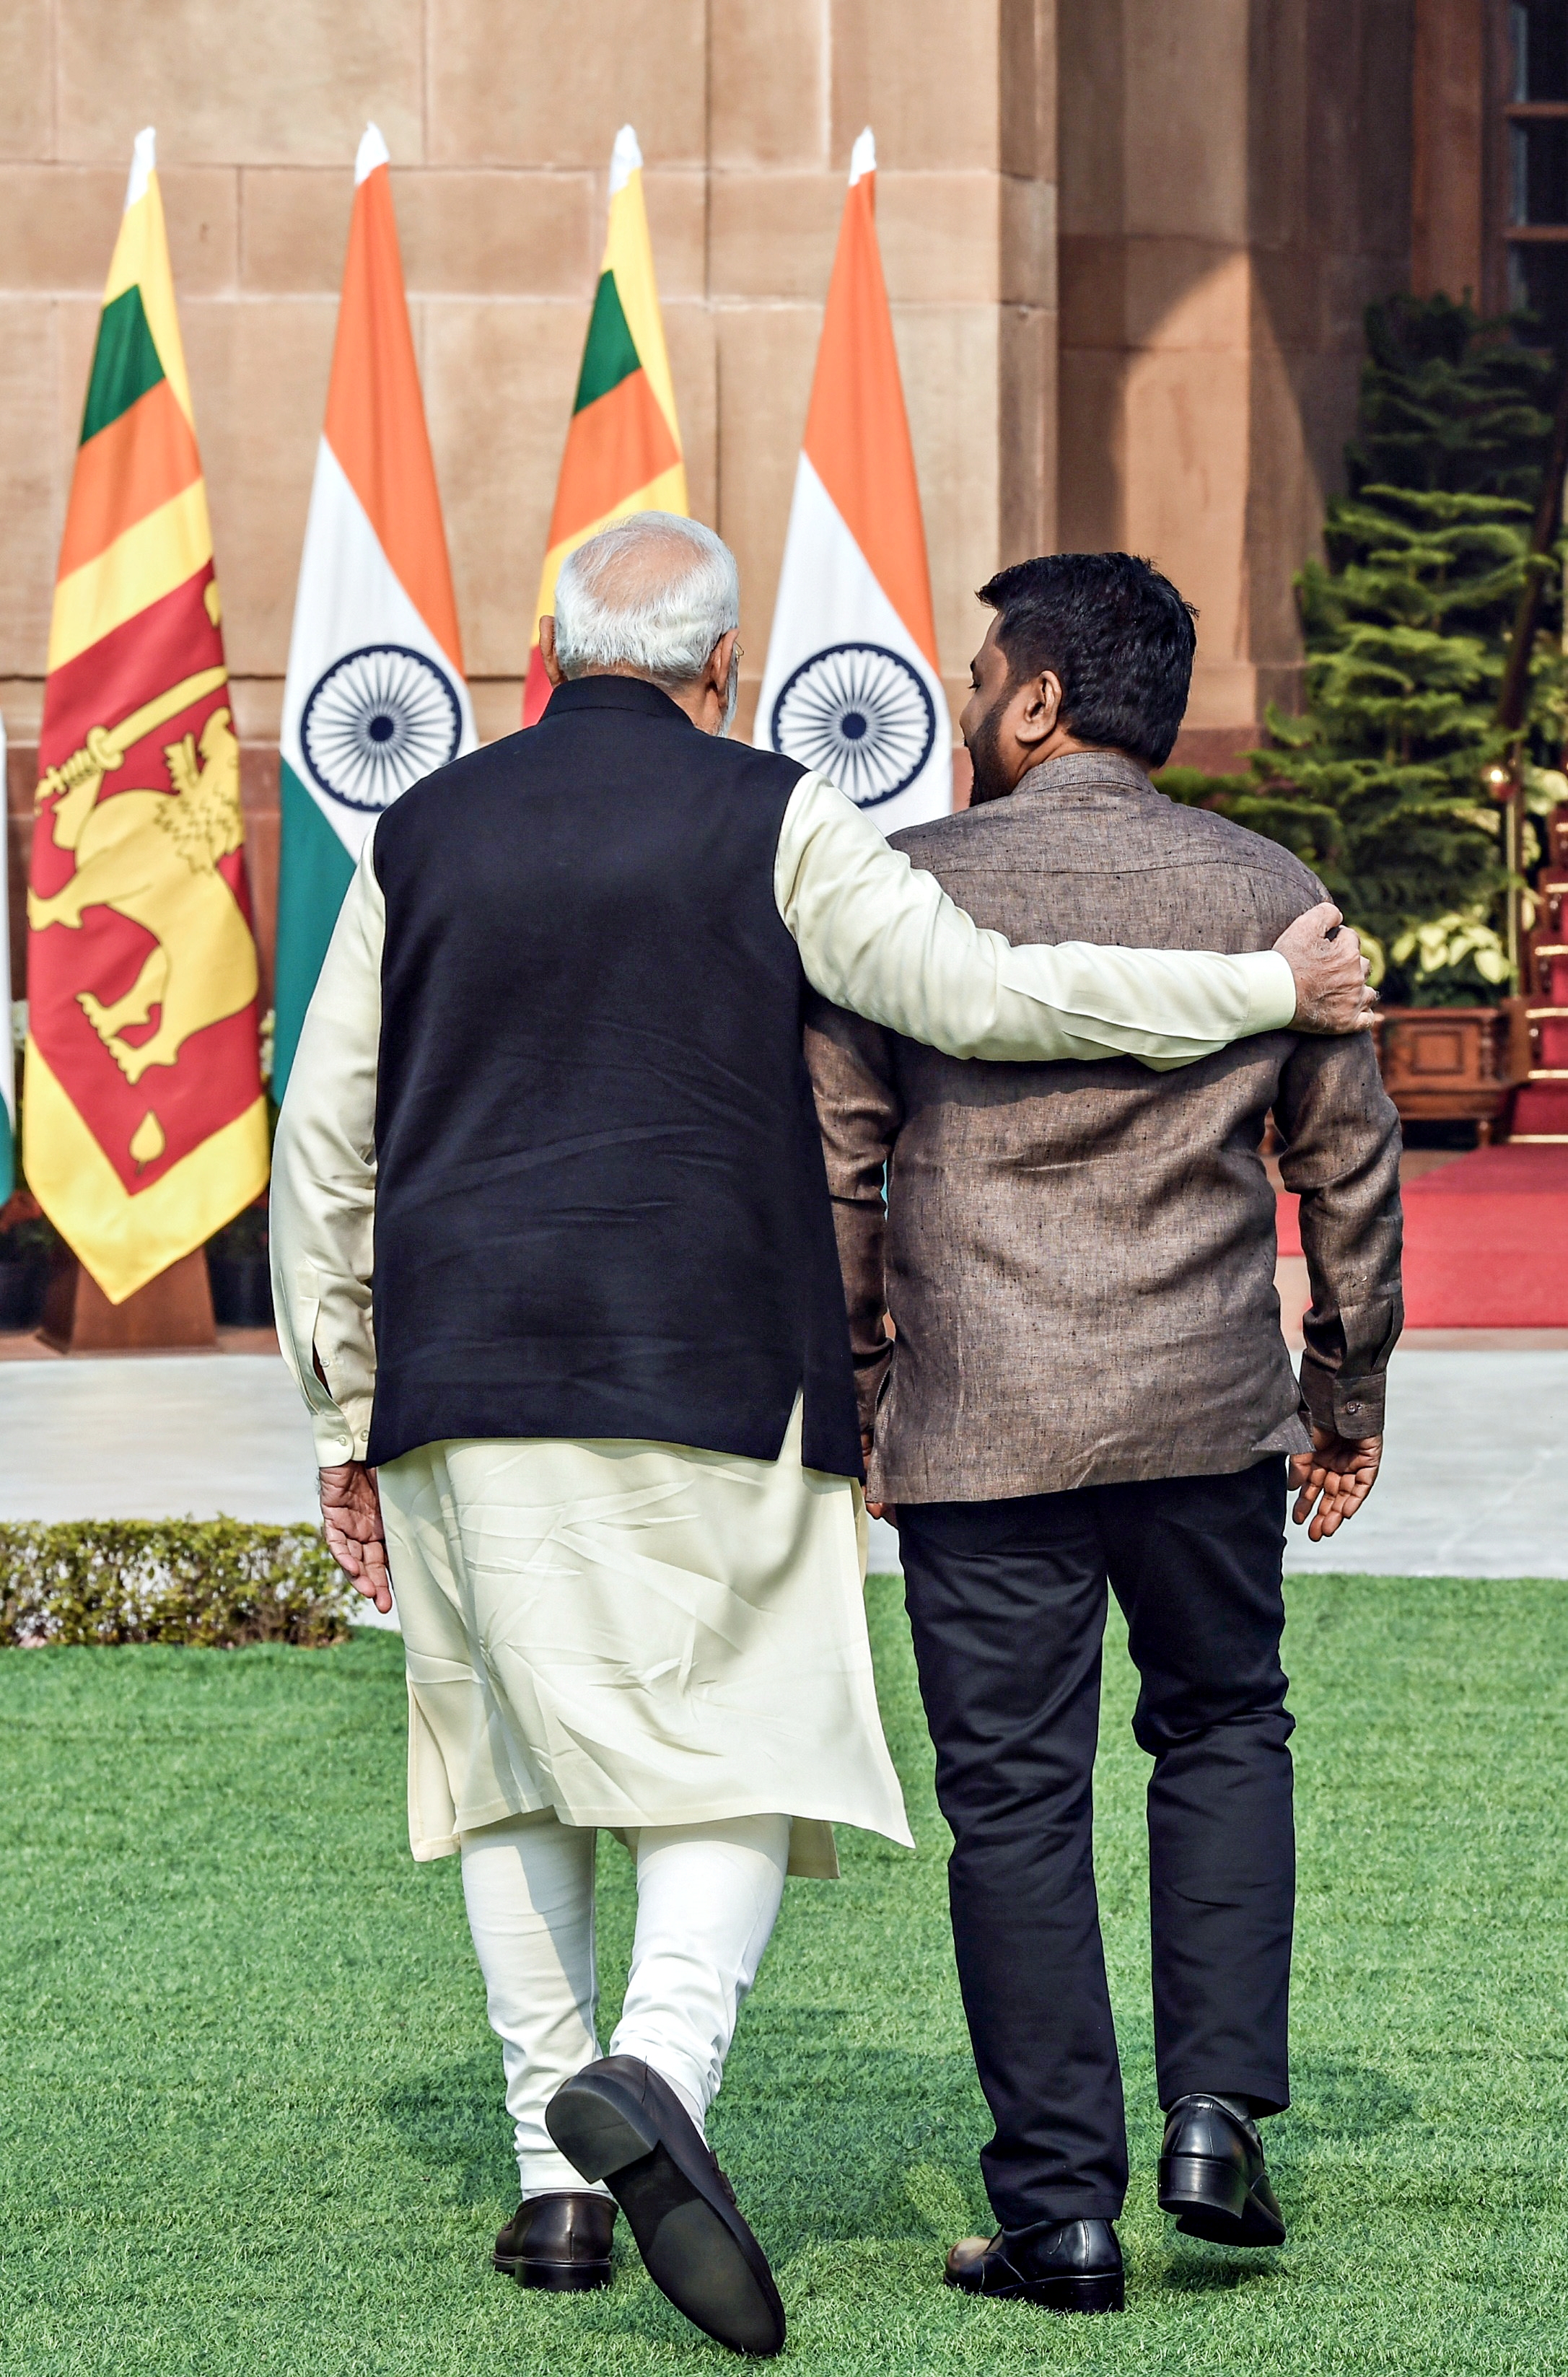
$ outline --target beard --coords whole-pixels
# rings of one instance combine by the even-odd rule
[[[970,806],[976,806],[1009,795],[1012,788],[999,752],[999,727],[1006,699],[1005,692],[980,721],[968,745],[973,774]]]

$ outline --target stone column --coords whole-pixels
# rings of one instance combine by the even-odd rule
[[[1353,424],[1364,303],[1406,283],[1408,268],[1409,14],[1402,0],[1059,0],[1062,223],[1060,534],[1065,546],[1123,546],[1155,559],[1200,610],[1198,665],[1179,759],[1223,770],[1254,741],[1267,701],[1299,707],[1300,645],[1290,579],[1318,540],[1325,495],[1340,483],[1340,449]]]
[[[1441,293],[1460,299],[1467,291],[1479,309],[1500,301],[1490,285],[1485,245],[1486,66],[1490,10],[1472,0],[1414,0],[1411,285],[1418,296]]]
[[[984,621],[973,591],[998,566],[1054,540],[1055,70],[1053,0],[740,0],[712,18],[709,296],[718,345],[718,525],[739,555],[745,592],[742,725],[748,728],[766,647],[776,578],[852,141],[867,123],[877,134],[879,227],[922,493],[944,680],[956,711]]]

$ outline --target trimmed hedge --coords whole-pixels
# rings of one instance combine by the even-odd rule
[[[0,1523],[0,1647],[161,1642],[213,1648],[274,1642],[316,1648],[346,1641],[360,1598],[328,1554],[319,1530],[306,1525],[271,1526],[222,1520],[90,1522],[54,1524]]]

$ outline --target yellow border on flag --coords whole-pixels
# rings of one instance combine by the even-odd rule
[[[201,1245],[258,1195],[269,1178],[269,1140],[265,1095],[198,1145],[158,1181],[132,1197],[30,1036],[27,1045],[23,1114],[25,1170],[30,1190],[113,1304],[119,1304],[174,1262]]]
[[[143,309],[166,376],[182,411],[194,428],[194,415],[180,333],[159,181],[154,169],[141,196],[124,211],[104,291],[105,306],[134,284],[139,288]]]
[[[189,579],[213,557],[204,481],[199,479],[122,533],[105,551],[56,582],[46,666],[52,673]]]
[[[613,272],[617,297],[647,380],[664,416],[677,452],[683,451],[659,300],[644,200],[641,167],[637,167],[609,202],[606,241],[601,270]],[[674,507],[646,505],[642,508],[677,508]],[[678,509],[686,513],[683,478],[683,499]]]

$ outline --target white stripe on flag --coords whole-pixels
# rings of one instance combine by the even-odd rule
[[[477,741],[467,686],[399,580],[353,487],[324,435],[318,446],[289,650],[281,735],[281,756],[355,859],[377,819],[375,811],[355,810],[320,794],[300,739],[305,705],[327,671],[348,653],[377,646],[400,647],[427,656],[456,693],[462,719],[458,751],[472,751]]]
[[[866,806],[867,813],[885,833],[946,815],[952,808],[951,722],[941,682],[892,605],[808,456],[800,454],[769,648],[757,711],[753,741],[760,747],[775,748],[773,708],[794,675],[837,648],[865,646],[890,655],[889,684],[894,710],[901,691],[913,701],[916,723],[927,717],[911,680],[918,680],[929,699],[929,749],[916,774],[901,791]],[[825,750],[793,750],[856,797],[845,770],[837,771]]]

